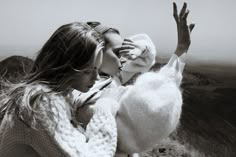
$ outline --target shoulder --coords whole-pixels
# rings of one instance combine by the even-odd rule
[[[65,103],[65,98],[61,95],[54,92],[48,87],[45,85],[39,84],[35,84],[33,85],[29,85],[25,88],[23,97],[21,103],[20,105],[19,103],[19,114],[20,118],[28,123],[31,127],[35,127],[36,128],[41,127],[42,123],[44,126],[44,124],[48,126],[54,126],[54,122],[58,120],[59,113],[63,114],[65,111],[65,107],[64,109]]]

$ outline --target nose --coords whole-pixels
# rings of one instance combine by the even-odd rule
[[[122,70],[123,65],[126,63],[126,60],[120,59],[120,63],[118,67],[120,71],[121,70]]]
[[[100,76],[97,72],[96,80],[99,80],[100,78]]]
[[[120,60],[120,64],[122,65],[127,62],[127,59],[123,57],[121,57]]]
[[[92,80],[99,80],[100,78],[99,74],[97,69],[93,71],[95,72],[93,74]]]
[[[120,70],[122,70],[123,65],[121,65],[117,68]]]

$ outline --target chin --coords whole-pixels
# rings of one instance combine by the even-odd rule
[[[84,93],[85,93],[89,91],[89,88],[84,88],[86,89],[78,90],[80,91]]]
[[[73,88],[79,91],[84,93],[89,91],[89,88],[86,87],[82,88]]]
[[[107,74],[113,77],[117,76],[117,72],[116,74],[114,71],[111,72]]]
[[[113,77],[116,76],[115,70],[102,70],[100,71],[108,75]]]

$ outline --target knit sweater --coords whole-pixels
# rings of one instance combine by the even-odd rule
[[[33,127],[29,125],[33,118],[29,116],[30,111],[24,110],[17,115],[15,113],[5,114],[0,127],[0,156],[3,157],[29,156],[54,157],[113,157],[116,150],[117,140],[117,131],[115,119],[110,110],[105,104],[116,105],[116,102],[110,99],[106,98],[97,101],[94,114],[85,131],[80,127],[76,127],[72,125],[71,120],[73,120],[71,113],[71,101],[58,93],[50,92],[49,88],[43,85],[32,85],[25,88],[21,104],[16,104],[21,107],[25,105],[24,103],[33,101],[37,93],[44,93],[38,98],[40,103],[33,103],[31,107],[37,115],[35,122],[36,125]],[[24,117],[23,121],[20,117]]]

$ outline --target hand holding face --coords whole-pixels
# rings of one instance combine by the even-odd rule
[[[119,57],[123,57],[128,59],[130,60],[134,60],[138,58],[146,49],[146,46],[141,44],[137,44],[132,41],[133,40],[127,39],[125,38],[121,46],[117,47],[118,48],[113,48],[113,52],[119,56]]]
[[[175,52],[177,56],[181,56],[183,53],[187,52],[189,47],[191,43],[190,34],[193,29],[195,25],[196,24],[192,24],[188,25],[187,22],[187,18],[190,11],[187,8],[187,3],[185,2],[181,10],[179,15],[178,16],[177,6],[175,2],[173,4],[173,15],[175,19],[177,25],[178,39],[178,43],[177,47],[176,52]]]

